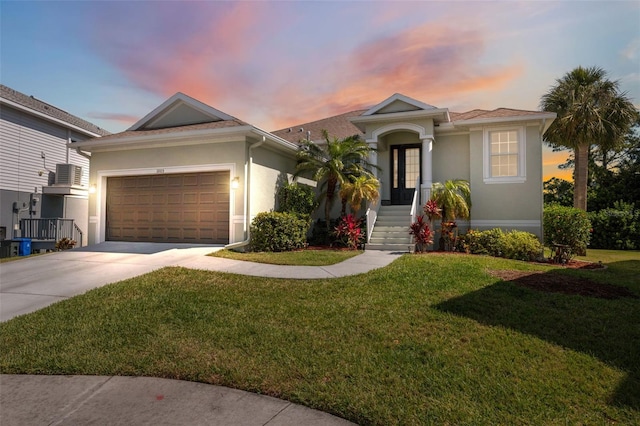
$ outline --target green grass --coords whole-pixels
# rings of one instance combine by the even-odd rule
[[[343,251],[335,250],[304,250],[284,252],[247,252],[243,253],[230,250],[220,250],[210,254],[210,256],[238,260],[269,264],[284,265],[317,266],[324,266],[339,263],[357,255],[362,254],[362,251],[350,250]]]
[[[611,258],[608,270],[595,272],[574,271],[487,257],[437,254],[403,256],[387,267],[354,277],[313,281],[267,279],[170,267],[95,290],[0,325],[0,369],[1,373],[130,375],[153,376],[212,383],[280,397],[344,417],[359,424],[490,424],[640,424],[640,299],[607,300],[536,292],[489,276],[489,269],[519,269],[588,276],[597,281],[622,284],[640,296],[640,254],[621,259]]]

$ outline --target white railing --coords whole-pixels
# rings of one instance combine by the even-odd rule
[[[367,207],[366,214],[366,218],[367,232],[366,237],[367,243],[369,243],[374,226],[377,219],[377,216],[380,204],[382,204],[377,201],[373,202],[368,202]]]
[[[420,201],[420,178],[419,176],[416,180],[415,188],[412,203],[410,215],[410,224],[413,222],[418,213],[418,210],[421,204]]]

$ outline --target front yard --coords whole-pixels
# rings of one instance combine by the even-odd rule
[[[270,279],[170,268],[98,289],[0,325],[0,369],[1,373],[136,375],[164,377],[213,383],[280,397],[335,414],[361,424],[640,424],[640,252],[601,253],[608,269],[600,271],[574,271],[480,256],[437,254],[404,256],[386,268],[353,277],[312,281]],[[544,275],[565,274],[625,287],[633,294],[613,299],[543,292],[495,277],[489,271],[540,270]]]

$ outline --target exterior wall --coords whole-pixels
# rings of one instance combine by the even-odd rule
[[[0,110],[0,139],[2,143],[2,154],[0,158],[0,226],[7,228],[7,237],[11,239],[14,219],[12,211],[13,202],[28,202],[30,193],[37,192],[42,194],[42,187],[48,185],[48,175],[41,153],[45,153],[46,161],[46,168],[53,171],[57,163],[72,163],[83,167],[83,184],[88,184],[88,177],[89,161],[66,147],[69,140],[79,141],[88,139],[88,137],[69,130],[56,124],[3,104]],[[20,214],[21,218],[28,217],[28,212]],[[42,177],[38,172],[43,170]]]
[[[469,135],[465,134],[459,135],[436,135],[433,145],[433,155],[432,159],[433,175],[433,182],[445,182],[446,180],[459,179],[470,180],[470,164],[471,160],[470,156]]]
[[[237,223],[244,211],[245,157],[247,146],[245,139],[232,142],[163,147],[92,153],[90,180],[91,184],[96,186],[96,192],[89,197],[89,245],[104,241],[106,194],[106,182],[108,176],[118,176],[163,173],[183,173],[222,170],[229,170],[230,178],[239,177],[240,187],[231,191],[230,210],[230,242],[242,241],[242,223],[239,227]]]
[[[522,183],[485,183],[483,172],[483,128],[472,129],[469,142],[470,160],[470,177],[472,202],[471,221],[471,228],[483,230],[499,227],[505,230],[517,229],[533,233],[542,238],[542,208],[543,204],[542,183],[542,141],[538,126],[526,126],[525,130],[526,140],[526,180]]]
[[[253,153],[253,162],[251,176],[251,195],[250,206],[252,219],[257,214],[261,212],[270,211],[276,209],[276,195],[280,186],[290,181],[295,169],[296,161],[294,155],[288,156],[263,148],[258,148]]]

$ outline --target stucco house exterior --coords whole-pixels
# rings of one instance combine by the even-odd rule
[[[37,225],[35,218],[67,219],[72,231],[76,228],[86,233],[88,213],[89,158],[76,152],[71,143],[99,137],[110,133],[95,125],[34,97],[0,84],[0,137],[2,152],[0,156],[0,240],[24,236],[26,229],[20,229],[26,219],[34,219],[33,224]]]
[[[136,241],[164,241],[241,245],[248,237],[248,225],[257,213],[274,209],[277,186],[290,179],[295,170],[295,156],[300,139],[308,139],[322,143],[322,129],[339,138],[359,134],[375,150],[370,160],[381,168],[376,172],[381,184],[381,202],[367,207],[369,248],[407,248],[409,222],[429,196],[432,182],[463,178],[470,182],[473,206],[469,226],[475,229],[501,228],[524,230],[542,236],[542,135],[556,117],[554,113],[508,109],[479,110],[457,113],[427,104],[400,94],[395,94],[369,109],[356,111],[271,132],[264,131],[178,92],[124,132],[92,140],[73,142],[72,146],[91,155],[90,185],[94,188],[89,204],[89,241],[94,244],[107,240]]]

